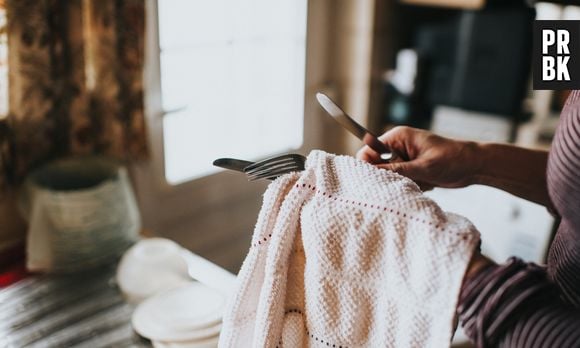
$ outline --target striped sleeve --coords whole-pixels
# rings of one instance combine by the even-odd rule
[[[573,91],[569,97],[563,110],[549,156],[547,167],[547,186],[553,206],[561,219],[560,225],[550,248],[546,268],[524,262],[513,257],[507,264],[490,266],[464,282],[458,309],[465,331],[478,347],[580,347],[580,166],[580,91]]]
[[[466,333],[478,347],[580,347],[580,313],[572,306],[568,305],[561,299],[558,287],[548,279],[545,269],[534,264],[525,263],[517,258],[512,258],[506,264],[489,266],[467,282],[463,287],[458,310],[463,327]]]

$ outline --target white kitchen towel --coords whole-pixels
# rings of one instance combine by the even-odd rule
[[[219,347],[448,347],[452,336],[454,316],[463,276],[473,252],[479,241],[479,234],[469,221],[459,216],[444,212],[431,200],[423,195],[415,183],[407,178],[346,156],[337,156],[314,150],[308,157],[305,171],[283,176],[270,184],[265,194],[249,252],[239,273],[237,288],[224,317]]]

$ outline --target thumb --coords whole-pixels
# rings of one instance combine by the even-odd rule
[[[420,166],[417,160],[401,162],[395,162],[383,164],[379,164],[378,167],[396,172],[401,175],[408,177],[414,180],[414,181],[421,180],[422,175],[422,171]]]

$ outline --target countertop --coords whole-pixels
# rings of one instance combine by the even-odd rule
[[[61,276],[46,275],[29,277],[0,290],[0,347],[150,347],[149,342],[141,338],[132,330],[130,319],[134,308],[124,300],[114,282],[115,267],[106,268],[77,275]]]

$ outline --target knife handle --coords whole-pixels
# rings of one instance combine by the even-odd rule
[[[375,136],[372,134],[367,132],[363,138],[363,143],[364,143],[380,155],[382,159],[386,162],[390,162],[395,158],[395,154],[383,143]]]

